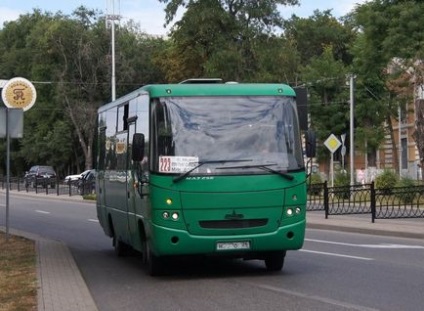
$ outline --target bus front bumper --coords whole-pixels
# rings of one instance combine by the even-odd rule
[[[153,224],[151,234],[154,242],[151,246],[153,252],[158,256],[187,255],[203,254],[206,255],[220,255],[240,253],[256,253],[272,251],[295,250],[300,249],[303,245],[305,233],[306,221],[304,220],[293,224],[280,227],[276,231],[269,233],[243,235],[225,236],[209,236],[191,235],[188,231],[177,230],[159,226]]]

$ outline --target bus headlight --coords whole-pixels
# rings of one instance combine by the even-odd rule
[[[301,208],[300,207],[296,207],[295,212],[298,216],[301,212]]]
[[[173,220],[178,220],[179,218],[179,214],[177,212],[173,212],[171,216]]]
[[[165,211],[166,212],[163,212],[162,216],[164,219],[168,219],[170,215],[169,216],[169,212]]]
[[[286,213],[288,216],[292,216],[293,214],[293,209],[292,208],[288,208],[286,212]]]

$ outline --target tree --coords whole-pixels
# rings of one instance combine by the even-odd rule
[[[68,156],[62,153],[52,156],[58,148],[64,148],[60,145],[54,150],[50,150],[49,140],[55,135],[54,129],[65,126],[63,123],[59,124],[62,115],[61,111],[52,101],[53,88],[51,84],[40,84],[35,81],[51,81],[52,75],[53,61],[48,62],[45,57],[45,49],[34,44],[40,34],[44,32],[46,25],[61,17],[61,15],[43,14],[36,9],[32,14],[23,15],[16,21],[6,23],[4,28],[0,32],[0,74],[2,78],[9,79],[16,76],[21,76],[33,81],[37,89],[37,102],[35,106],[24,114],[24,138],[13,142],[13,151],[11,160],[13,164],[12,171],[21,175],[32,163],[43,164],[64,163],[68,162]]]
[[[294,41],[300,54],[301,61],[303,65],[309,64],[310,59],[323,53],[326,47],[331,45],[335,60],[340,60],[347,64],[351,64],[352,58],[349,48],[356,37],[355,31],[350,23],[343,23],[332,16],[330,10],[323,11],[315,10],[313,15],[308,18],[301,18],[294,15],[288,20],[284,22],[284,37]]]
[[[165,11],[166,13],[166,24],[169,24],[174,18],[179,8],[181,7],[185,8],[197,3],[205,3],[212,4],[214,8],[219,5],[223,9],[235,20],[242,25],[242,28],[255,28],[261,31],[268,30],[269,32],[273,30],[273,27],[281,27],[282,23],[282,19],[277,8],[277,5],[299,5],[299,0],[264,0],[260,1],[230,0],[191,0],[187,1],[179,0],[160,0],[158,1],[167,4]]]
[[[79,7],[72,17],[60,14],[42,13],[36,10],[31,14],[21,16],[17,21],[6,23],[4,28],[0,30],[0,70],[1,78],[10,78],[16,76],[26,77],[35,84],[37,91],[37,101],[35,106],[25,113],[24,136],[17,145],[12,160],[15,172],[20,174],[33,164],[45,164],[54,166],[60,176],[92,167],[93,163],[93,147],[95,143],[97,108],[101,105],[110,101],[111,60],[110,53],[110,34],[98,12]],[[117,94],[125,94],[147,83],[162,82],[164,78],[161,71],[153,62],[154,55],[164,49],[165,44],[163,39],[150,37],[140,32],[132,21],[117,29],[117,59],[116,64]]]
[[[104,90],[99,82],[103,82],[107,76],[107,57],[108,53],[107,36],[105,30],[99,30],[92,20],[95,15],[95,11],[88,11],[80,7],[75,13],[80,20],[66,18],[50,24],[48,29],[43,38],[50,48],[49,56],[60,61],[61,66],[56,68],[55,76],[58,80],[55,97],[57,101],[61,103],[71,122],[84,155],[85,161],[84,169],[92,169],[93,157],[93,149],[96,126],[97,109],[105,99]]]
[[[277,4],[290,5],[298,4],[298,1],[231,1],[205,0],[184,2],[176,0],[171,1],[161,0],[161,2],[168,3],[166,10],[168,23],[173,19],[176,11],[180,7],[185,7],[186,11],[182,19],[175,24],[171,33],[172,43],[166,53],[167,58],[166,68],[168,80],[173,81],[180,81],[188,77],[219,77],[225,80],[248,81],[256,81],[265,77],[261,71],[263,67],[260,57],[266,55],[259,53],[269,41],[274,27],[281,27],[282,20],[277,9]]]
[[[332,46],[328,46],[324,50],[323,54],[312,58],[309,65],[305,66],[302,71],[302,77],[303,81],[308,81],[307,85],[309,94],[309,111],[311,119],[311,127],[316,130],[318,140],[324,142],[330,134],[340,135],[348,132],[349,116],[348,93],[345,86],[347,69],[341,61],[335,60]],[[318,156],[320,160],[329,159],[328,152],[323,145],[318,151]]]
[[[376,152],[385,139],[385,135],[393,132],[390,130],[391,122],[387,122],[393,105],[387,90],[384,78],[380,68],[372,66],[367,66],[364,61],[366,58],[366,51],[364,37],[362,34],[358,34],[357,38],[353,44],[350,51],[354,56],[354,60],[351,69],[355,76],[355,95],[354,93],[355,116],[358,126],[355,130],[355,146],[367,156],[368,166],[377,166]]]
[[[386,87],[385,93],[388,95],[389,100],[387,100],[388,106],[385,110],[387,114],[386,120],[391,124],[391,119],[397,119],[397,107],[404,105],[405,99],[402,89],[394,86],[400,82],[399,77],[403,75],[399,70],[388,70],[394,61],[401,60],[404,72],[411,67],[416,74],[414,80],[419,81],[419,70],[415,65],[420,63],[423,58],[424,52],[424,36],[421,25],[424,23],[424,3],[421,1],[405,1],[380,0],[373,1],[357,7],[353,15],[356,24],[360,29],[363,36],[363,44],[360,58],[362,63],[362,68],[372,68],[382,80]],[[420,132],[424,127],[417,126],[415,136],[421,161],[424,159],[424,149],[420,148],[424,143],[424,132]],[[422,114],[418,112],[416,116],[418,126],[423,122]],[[394,154],[397,155],[394,139],[392,139]],[[399,162],[395,160],[395,166]],[[420,165],[424,165],[423,161]]]

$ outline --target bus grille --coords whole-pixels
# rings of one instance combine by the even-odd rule
[[[200,221],[199,223],[202,228],[209,229],[223,229],[244,228],[249,228],[260,227],[264,226],[268,223],[268,219],[250,219],[248,220],[232,220]]]

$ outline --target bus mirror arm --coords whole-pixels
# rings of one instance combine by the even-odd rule
[[[133,136],[132,145],[132,149],[131,156],[133,161],[136,162],[141,162],[144,157],[145,142],[145,138],[144,134],[140,133],[135,133]]]
[[[312,174],[312,158],[309,158],[307,162],[306,167],[308,168],[309,165],[309,169],[307,169],[307,171],[306,178],[308,179]]]
[[[135,172],[136,170],[137,181],[135,186],[141,198],[143,198],[145,194],[143,192],[143,187],[149,183],[149,179],[148,174],[143,174],[141,167],[142,166],[138,164],[140,163],[137,163]]]
[[[305,147],[306,155],[308,158],[312,158],[316,156],[316,136],[314,131],[312,130],[308,130],[305,135]]]

